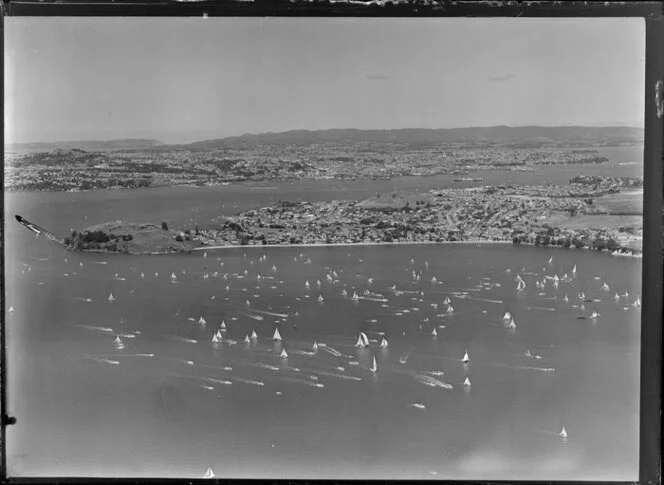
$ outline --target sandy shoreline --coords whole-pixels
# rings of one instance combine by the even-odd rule
[[[356,246],[392,246],[415,245],[438,245],[461,244],[512,244],[512,241],[474,240],[466,240],[464,241],[444,241],[440,242],[432,241],[387,242],[350,243],[329,243],[285,244],[229,245],[207,246],[202,246],[192,249],[192,251],[238,248],[267,248],[290,247],[333,247]]]

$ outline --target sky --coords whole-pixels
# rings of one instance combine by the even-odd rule
[[[173,144],[242,134],[295,129],[359,128],[363,129],[434,128],[503,125],[615,125],[644,126],[645,30],[643,18],[588,19],[458,18],[449,19],[269,18],[74,18],[5,17],[5,142],[13,143],[149,137]]]

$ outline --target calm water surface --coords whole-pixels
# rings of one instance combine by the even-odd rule
[[[38,238],[7,218],[6,251],[7,315],[9,406],[19,423],[8,429],[8,473],[18,476],[81,476],[200,477],[209,465],[218,477],[327,478],[605,479],[635,480],[638,470],[639,349],[640,311],[631,304],[640,292],[641,261],[585,251],[493,245],[465,245],[298,248],[240,248],[185,255],[138,257],[71,253]],[[6,194],[7,214],[17,212],[58,232],[111,219],[167,221],[175,225],[212,219],[224,210],[231,212],[291,196],[283,191],[219,191],[230,187],[84,194]],[[543,290],[534,281],[570,272],[576,264],[577,276],[555,288],[549,278]],[[369,348],[354,347],[360,331],[369,336]],[[227,328],[218,344],[210,340],[223,321]],[[501,318],[510,310],[517,328],[509,330]],[[527,282],[525,292],[516,292],[517,273]],[[580,309],[579,291],[591,300]],[[565,441],[558,436],[563,425],[569,434]],[[454,312],[448,313],[444,298],[449,297]],[[577,319],[595,310],[600,317]],[[310,186],[305,193],[328,194]],[[258,339],[243,342],[254,329]],[[271,339],[277,327],[283,341]],[[471,362],[460,362],[467,349]],[[378,346],[385,336],[388,348]],[[378,371],[370,371],[374,357]]]

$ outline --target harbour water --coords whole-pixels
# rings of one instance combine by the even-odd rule
[[[189,224],[293,195],[275,190],[224,192],[221,186],[210,204],[212,189],[189,188],[85,194],[6,194],[6,247],[6,316],[9,411],[19,420],[8,431],[7,463],[10,476],[201,477],[209,466],[217,477],[289,478],[548,479],[636,480],[638,470],[640,308],[632,304],[640,293],[641,260],[589,251],[473,244],[361,247],[237,248],[180,255],[138,257],[72,253],[33,235],[7,217],[20,209],[30,219],[58,233],[113,219]],[[355,347],[360,331],[368,336],[369,347]],[[527,283],[524,292],[517,292],[517,274]],[[555,288],[552,277],[570,277]],[[502,318],[509,310],[516,328]],[[272,340],[277,327],[283,340]],[[222,340],[211,342],[218,329]],[[195,191],[209,191],[199,200]],[[568,437],[558,435],[564,425]]]

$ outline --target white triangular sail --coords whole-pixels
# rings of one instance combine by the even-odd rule
[[[462,357],[462,362],[465,363],[466,363],[470,362],[470,358],[467,349],[463,358]]]
[[[319,302],[324,302],[324,299],[322,294],[319,294],[318,301]]]
[[[246,344],[250,344],[250,341],[251,343],[248,333],[245,337],[244,342]]]
[[[509,330],[510,329],[515,329],[516,327],[516,325],[514,320],[513,317],[508,325]]]
[[[354,292],[352,298],[352,300],[357,301],[359,300],[359,297],[355,291]]]
[[[312,348],[315,351],[319,350],[318,349],[318,345],[316,341],[314,341]]]
[[[285,349],[282,349],[282,353],[281,351],[280,356],[282,358],[288,358],[288,355]]]
[[[371,371],[375,373],[378,369],[377,370],[377,365],[376,360],[374,355],[372,365],[370,368]]]
[[[431,335],[435,337],[437,336],[437,332],[435,326],[432,331]]]
[[[355,346],[359,348],[364,348],[365,346],[364,342],[362,338],[362,335],[360,334],[356,343]]]
[[[210,466],[209,465],[204,475],[203,476],[204,479],[211,479],[215,477],[214,473]]]
[[[384,349],[388,347],[388,343],[386,339],[385,340],[384,336],[381,342],[380,347]]]
[[[218,343],[219,341],[219,337],[217,333],[215,332],[212,337],[212,343]]]
[[[568,436],[568,434],[566,430],[564,425],[563,425],[561,430],[559,434],[560,437],[566,439]]]
[[[574,275],[577,271],[577,267],[575,264],[572,270],[572,272]]]
[[[222,320],[221,325],[220,323],[220,328],[221,330],[225,330],[226,328],[225,320]]]
[[[13,307],[13,306],[10,305],[9,309],[8,310],[9,313],[13,313],[15,311]]]
[[[273,340],[276,341],[281,341],[282,339],[282,338],[279,332],[278,328],[275,328],[275,331],[273,336]]]
[[[464,383],[462,384],[466,387],[470,387],[471,385],[471,383],[469,377],[466,377]]]
[[[206,323],[207,323],[205,319],[201,316],[199,319],[198,323],[201,325],[206,325]]]
[[[310,288],[310,285],[308,280],[305,280],[305,288],[308,289]]]
[[[112,293],[110,293],[108,299],[108,301],[115,301],[116,298],[114,297]]]
[[[116,348],[120,349],[124,348],[124,344],[122,340],[119,335],[118,335],[114,341],[114,344]]]
[[[503,317],[503,320],[511,320],[512,318],[511,314],[508,310],[507,313],[506,311]]]
[[[251,337],[249,338],[253,339],[257,339],[257,334],[255,330],[253,328],[252,330]]]

